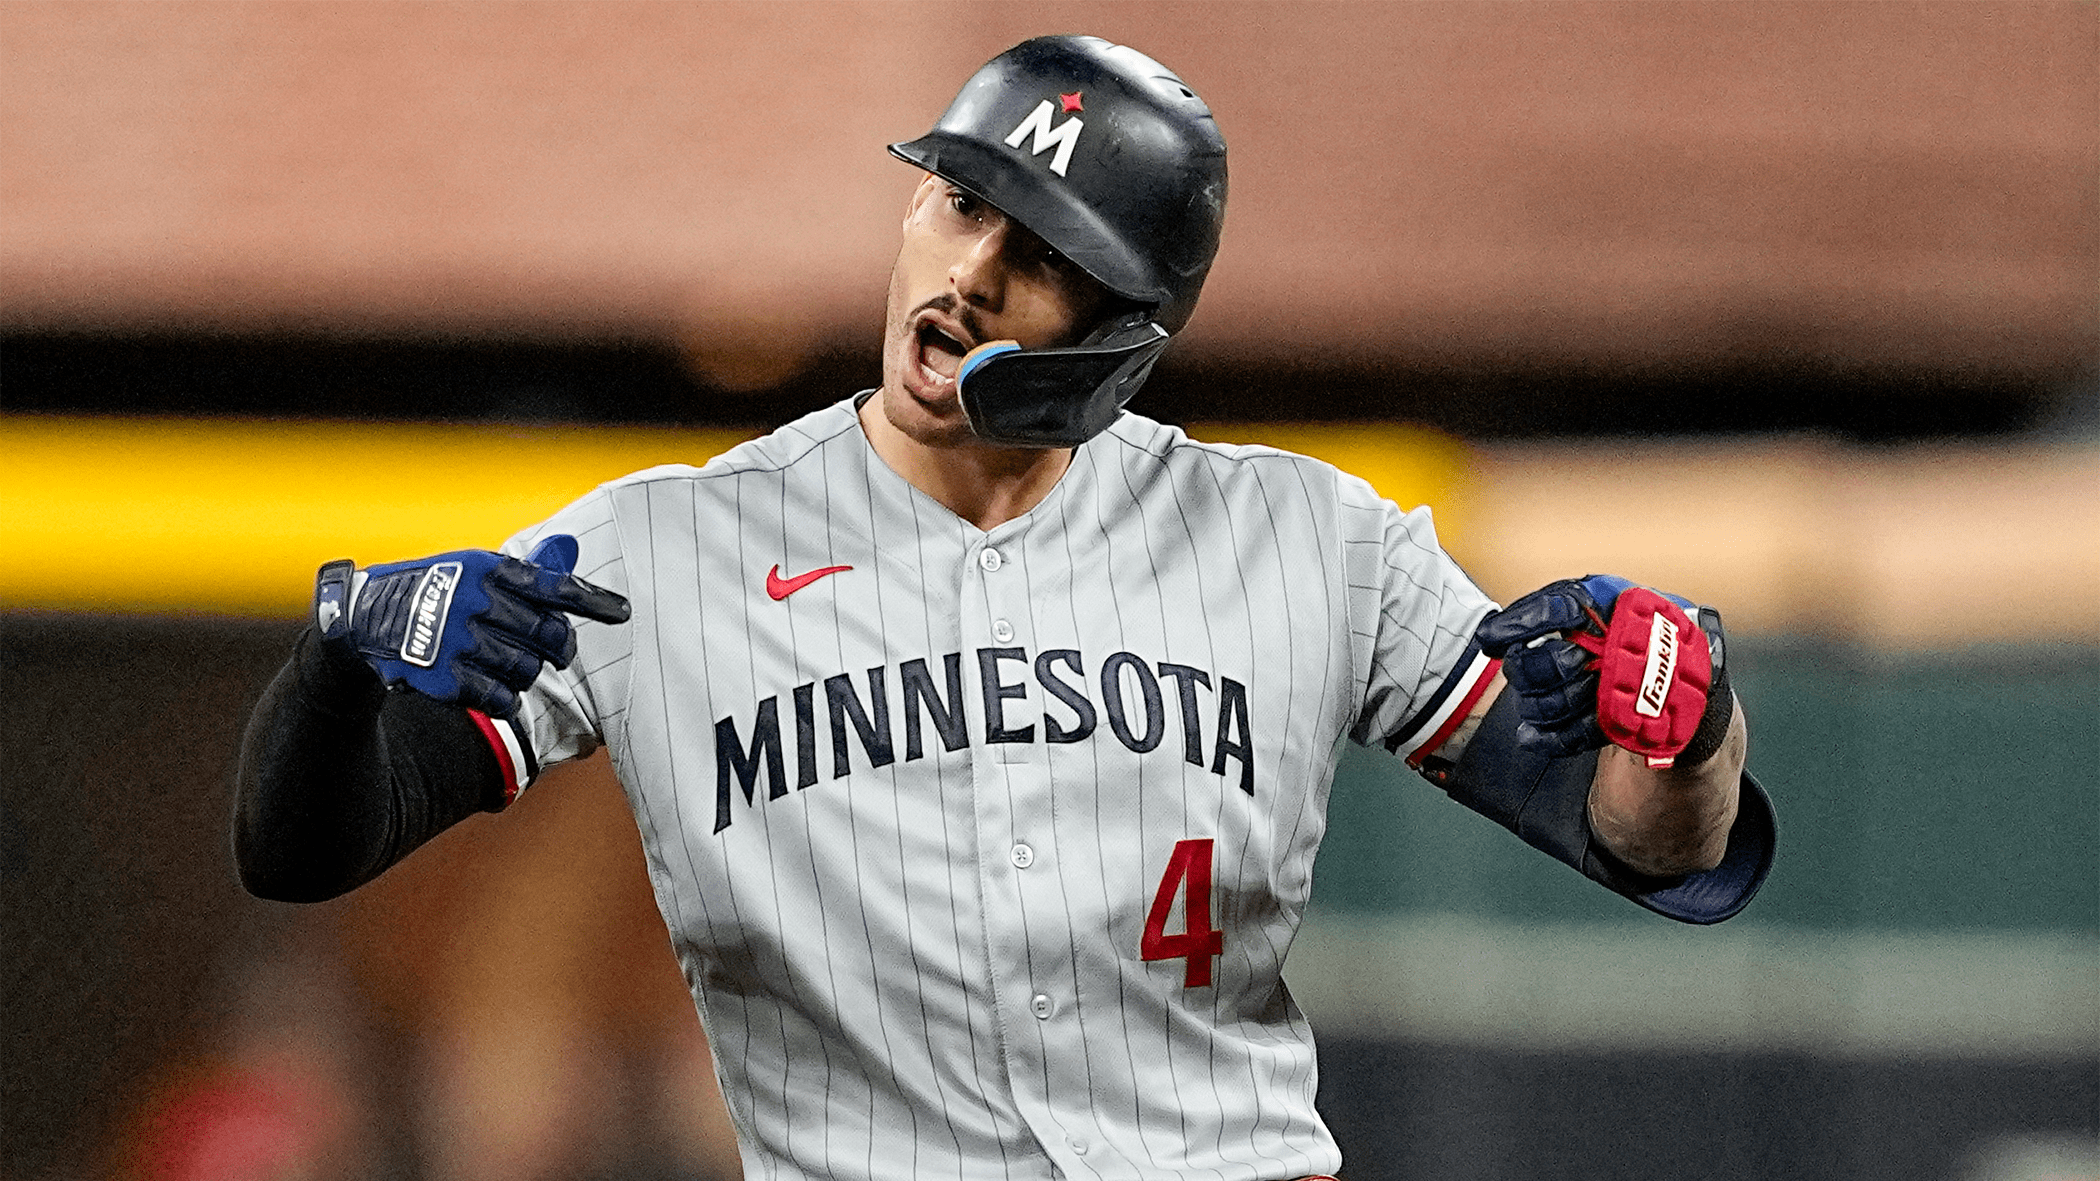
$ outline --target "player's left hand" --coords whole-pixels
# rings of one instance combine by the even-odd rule
[[[1690,750],[1687,766],[1708,757],[1727,726],[1733,698],[1718,673],[1723,666],[1723,635],[1718,612],[1611,575],[1593,575],[1552,583],[1487,616],[1475,633],[1484,653],[1503,661],[1503,674],[1517,697],[1519,745],[1544,756],[1563,757],[1612,743],[1645,757],[1651,767],[1669,767]]]
[[[360,571],[348,560],[327,563],[317,574],[314,615],[324,646],[357,655],[388,684],[403,684],[434,699],[464,705],[495,717],[514,717],[520,693],[530,686],[546,663],[565,669],[577,650],[569,613],[607,624],[625,623],[632,612],[625,597],[574,576],[578,543],[569,535],[553,535],[541,543],[526,561],[483,550],[455,551],[413,561],[379,565]]]

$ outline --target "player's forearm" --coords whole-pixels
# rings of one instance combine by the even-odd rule
[[[1709,870],[1721,862],[1736,815],[1740,781],[1747,754],[1747,727],[1739,704],[1735,704],[1726,735],[1714,755],[1692,767],[1650,768],[1642,757],[1612,745],[1601,750],[1589,801],[1589,818],[1594,834],[1619,861],[1639,873],[1666,876]]]
[[[368,671],[353,662],[331,661],[309,633],[258,704],[244,741],[237,781],[233,847],[243,883],[251,893],[277,901],[312,902],[339,896],[374,877],[426,840],[484,804],[495,775],[493,760],[463,712],[410,693],[385,693]]]

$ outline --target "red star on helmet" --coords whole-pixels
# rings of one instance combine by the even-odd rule
[[[1063,113],[1079,112],[1083,110],[1082,101],[1082,92],[1075,92],[1071,93],[1061,93],[1059,97]]]

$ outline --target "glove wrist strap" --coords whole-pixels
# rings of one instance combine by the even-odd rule
[[[1733,716],[1734,696],[1725,664],[1715,668],[1714,678],[1709,688],[1707,700],[1697,728],[1685,748],[1676,758],[1674,766],[1683,769],[1696,767],[1711,759],[1720,749],[1729,731]]]

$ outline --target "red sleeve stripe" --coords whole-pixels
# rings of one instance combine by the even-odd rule
[[[1447,696],[1444,706],[1423,728],[1427,736],[1404,756],[1409,767],[1419,769],[1422,760],[1450,738],[1464,722],[1499,670],[1501,661],[1476,652],[1472,663],[1466,670],[1458,689]]]
[[[480,711],[469,708],[468,713],[489,744],[505,780],[504,804],[508,805],[527,785],[527,762],[519,745],[512,725],[509,721],[492,719]]]

